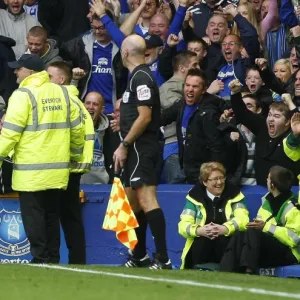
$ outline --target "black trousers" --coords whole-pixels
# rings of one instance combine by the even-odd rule
[[[21,214],[25,231],[31,246],[31,253],[33,257],[32,263],[53,263],[57,262],[57,257],[54,257],[54,253],[59,253],[60,237],[59,217],[61,190],[55,189],[51,190],[34,192],[20,192],[19,195]]]
[[[86,254],[85,235],[83,223],[82,218],[81,205],[79,196],[80,186],[80,182],[81,174],[71,173],[69,179],[67,190],[63,192],[62,199],[60,205],[60,219],[62,227],[65,237],[67,247],[69,251],[69,264],[86,264]]]
[[[193,243],[186,257],[185,264],[185,268],[189,269],[194,268],[197,264],[212,263],[220,263],[221,260],[224,254],[228,244],[231,238],[229,237],[221,236],[213,240],[203,237],[195,238]]]
[[[232,238],[227,248],[220,265],[220,271],[237,272],[244,272],[249,268],[254,274],[258,267],[275,267],[287,265],[298,264],[297,260],[292,253],[290,248],[282,243],[272,236],[262,232],[261,230],[249,229],[244,232],[237,232]]]

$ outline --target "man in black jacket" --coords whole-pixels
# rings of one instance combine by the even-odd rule
[[[240,93],[241,87],[239,80],[234,80],[229,85],[232,93],[231,100],[232,108],[238,121],[247,127],[256,137],[256,147],[254,163],[257,184],[265,186],[267,185],[267,179],[270,168],[275,165],[279,165],[292,171],[295,177],[293,185],[298,185],[297,176],[300,172],[300,163],[295,163],[285,155],[283,147],[283,140],[290,134],[290,112],[288,106],[282,102],[276,102],[270,105],[269,113],[267,119],[262,116],[249,111],[243,101]]]
[[[67,41],[77,37],[90,29],[90,25],[87,16],[89,12],[89,7],[88,0],[38,0],[38,18],[43,27],[46,29],[50,37],[54,37],[60,41]]]
[[[15,59],[15,55],[12,49],[12,47],[16,44],[14,40],[13,39],[2,36],[0,36],[0,96],[4,99],[5,103],[7,103],[9,98],[15,89],[17,89],[16,76],[13,71],[13,70],[8,67],[7,62],[16,60]]]
[[[184,99],[177,102],[163,112],[161,117],[163,126],[164,126],[176,121],[176,128],[179,147],[179,154],[181,166],[184,170],[188,183],[195,184],[199,179],[199,173],[201,164],[210,161],[217,161],[222,162],[226,154],[223,148],[223,141],[221,137],[221,133],[218,129],[220,115],[223,111],[223,100],[206,92],[207,86],[207,79],[205,75],[201,70],[195,69],[190,69],[185,80],[184,91]]]

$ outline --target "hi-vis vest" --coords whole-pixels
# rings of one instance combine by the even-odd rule
[[[79,108],[83,114],[83,119],[85,135],[85,140],[83,154],[81,161],[71,163],[71,173],[86,173],[90,171],[92,165],[94,148],[94,143],[95,133],[93,121],[90,115],[82,102],[78,97],[79,93],[78,89],[74,85],[70,85],[65,87],[67,88],[72,101],[74,101]]]
[[[256,216],[264,221],[267,221],[263,229],[263,232],[270,234],[278,240],[283,244],[291,248],[293,254],[300,263],[300,211],[296,208],[292,202],[292,200],[297,201],[296,197],[291,193],[291,197],[285,201],[285,202],[281,207],[277,215],[268,220],[272,215],[272,210],[270,206],[269,201],[264,196],[263,201],[264,201]]]
[[[185,265],[185,260],[186,256],[192,245],[195,238],[201,238],[196,235],[196,231],[197,227],[205,225],[207,215],[205,208],[202,203],[197,201],[188,194],[185,207],[180,216],[180,221],[178,225],[179,233],[181,235],[187,239],[181,256],[182,262],[181,269],[184,269]],[[244,203],[244,196],[241,192],[232,199],[227,200],[225,208],[225,213],[227,221],[223,224],[228,230],[227,236],[232,235],[236,231],[246,231],[246,226],[249,221],[249,213]]]
[[[70,101],[67,89],[59,86],[50,82],[48,73],[44,71],[31,75],[22,81],[19,89],[15,91],[9,100],[8,107],[5,120],[0,138],[0,162],[7,156],[10,151],[14,149],[12,186],[15,191],[40,191],[50,189],[66,189],[68,183],[69,173],[70,161],[78,161],[81,159],[84,145],[84,130],[81,113],[77,105]]]
[[[283,143],[284,149],[285,154],[292,160],[296,162],[298,162],[300,159],[300,142],[299,138],[294,137],[292,133],[288,136],[288,137],[284,139]],[[298,201],[300,204],[300,190],[299,188]],[[297,147],[295,144],[295,147],[291,145],[291,143],[295,143],[296,141]],[[300,173],[297,178],[299,179],[299,186],[300,184]]]

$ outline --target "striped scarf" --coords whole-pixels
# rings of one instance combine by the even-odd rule
[[[266,45],[268,53],[269,59],[269,65],[272,71],[274,65],[276,61],[280,59],[287,50],[288,47],[287,42],[287,38],[286,29],[284,24],[281,24],[279,28],[277,29],[276,34],[276,41],[273,40],[274,36],[274,31],[270,31],[267,33],[266,40]],[[274,48],[274,44],[276,45]]]

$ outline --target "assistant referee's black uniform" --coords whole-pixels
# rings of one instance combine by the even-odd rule
[[[127,87],[122,99],[120,107],[120,127],[122,138],[125,138],[133,124],[139,115],[137,108],[140,106],[147,106],[152,107],[152,112],[151,121],[143,133],[128,149],[128,155],[124,170],[124,176],[125,186],[135,188],[145,185],[157,185],[156,166],[159,161],[159,145],[158,140],[160,124],[160,105],[159,90],[150,70],[147,65],[138,65],[131,74]]]
[[[135,121],[139,116],[138,107],[143,106],[147,106],[151,107],[151,120],[141,136],[137,138],[133,144],[128,147],[128,151],[127,160],[124,169],[124,180],[125,186],[135,189],[145,186],[156,186],[158,183],[157,170],[160,154],[159,142],[160,114],[160,107],[159,88],[148,66],[144,64],[136,67],[131,74],[127,87],[122,99],[120,107],[120,124],[121,134],[124,139]],[[139,226],[135,229],[138,241],[133,253],[133,257],[124,265],[127,267],[147,267],[155,269],[168,269],[172,268],[167,252],[165,230],[166,225],[163,212],[160,208],[156,208],[146,212],[142,210],[135,213]],[[152,264],[146,250],[146,238],[147,224],[149,224],[156,248],[157,249]]]

